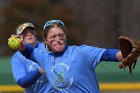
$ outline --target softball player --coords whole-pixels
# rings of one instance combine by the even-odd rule
[[[24,88],[25,88],[25,93],[46,93],[50,92],[49,93],[53,92],[51,85],[50,85],[46,76],[47,75],[41,75],[45,73],[44,72],[42,68],[40,68],[38,64],[32,61],[27,59],[18,51],[13,55],[11,62],[13,75],[15,80],[17,84]],[[20,25],[19,25],[16,30],[16,33],[18,36],[19,34],[22,39],[23,37],[23,42],[31,45],[34,47],[39,48],[37,49],[42,49],[43,51],[44,47],[44,44],[37,41],[35,27],[32,23],[24,23]]]
[[[21,49],[21,46],[20,48],[20,52],[25,56],[28,58],[32,58],[32,60],[36,60],[37,63],[44,69],[50,83],[57,91],[58,89],[58,93],[100,93],[98,82],[96,77],[95,70],[96,66],[102,61],[114,61],[118,62],[122,60],[123,58],[121,53],[120,50],[116,49],[108,49],[100,48],[93,46],[89,46],[85,45],[77,46],[75,45],[71,46],[67,45],[66,36],[66,30],[65,26],[63,22],[59,20],[51,20],[47,22],[46,23],[43,30],[43,33],[44,39],[46,46],[46,50],[40,50],[31,46],[27,44],[23,44]]]

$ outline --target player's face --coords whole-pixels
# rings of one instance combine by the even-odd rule
[[[28,29],[28,28],[24,30],[20,36],[23,38],[23,42],[29,44],[34,45],[32,46],[36,45],[37,40],[36,37],[35,33],[36,35],[35,30],[31,29]]]
[[[66,43],[66,35],[64,31],[60,28],[55,27],[57,28],[52,28],[49,30],[47,35],[45,39],[45,43],[51,48],[52,52],[61,52],[65,49]]]

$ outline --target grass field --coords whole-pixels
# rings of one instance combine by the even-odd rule
[[[140,93],[140,68],[139,70],[140,64],[140,57],[135,68],[133,71],[133,76],[129,76],[128,71],[128,69],[124,70],[118,68],[119,63],[115,62],[103,62],[97,66],[96,70],[97,76],[97,77],[101,86],[101,93]],[[24,90],[18,87],[17,86],[14,80],[12,75],[10,61],[11,57],[2,57],[4,58],[0,58],[0,89],[0,93],[14,93],[17,89],[19,92],[15,92],[18,93],[20,92]],[[107,83],[111,83],[111,85],[104,85],[102,86],[101,84],[109,84]],[[5,90],[9,90],[9,91],[5,92],[1,92]],[[123,85],[123,83],[127,83],[127,85]],[[3,86],[9,86],[7,87],[1,87]],[[16,90],[13,90],[11,89],[15,89]],[[11,92],[10,92],[10,88],[11,90]],[[136,84],[137,83],[139,84]],[[117,85],[118,84],[120,85]]]

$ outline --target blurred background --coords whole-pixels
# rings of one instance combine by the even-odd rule
[[[38,39],[42,42],[42,30],[44,25],[46,21],[53,19],[58,19],[62,20],[65,24],[68,30],[67,35],[68,33],[68,41],[69,45],[79,45],[83,44],[92,45],[99,47],[108,48],[118,48],[118,42],[117,38],[122,34],[124,34],[137,40],[140,40],[140,4],[140,0],[0,0],[0,93],[23,93],[23,89],[17,86],[13,78],[11,71],[11,67],[10,63],[11,57],[15,51],[10,50],[7,44],[7,41],[11,34],[14,34],[17,26],[24,22],[30,22],[34,23],[37,28],[38,32]],[[118,63],[103,63],[99,64],[96,70],[101,90],[101,93],[140,93],[140,70],[139,68],[140,64],[139,59],[136,67],[133,72],[134,74],[133,76],[129,76],[127,68],[126,71],[118,69]]]

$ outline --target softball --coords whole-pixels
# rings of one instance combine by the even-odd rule
[[[19,38],[11,37],[8,39],[8,44],[11,49],[16,50],[21,46],[21,43]]]

